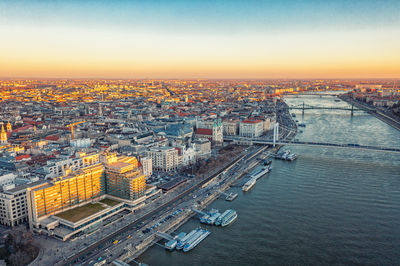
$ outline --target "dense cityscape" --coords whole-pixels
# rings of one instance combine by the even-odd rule
[[[341,0],[329,1],[307,0],[242,0],[145,1],[20,0],[0,2],[0,216],[0,266],[42,266],[53,265],[112,266],[261,265],[400,265],[400,15],[400,2],[396,0]]]
[[[232,166],[241,164],[244,156],[253,156],[268,148],[274,150],[276,145],[261,145],[249,146],[248,140],[254,138],[270,139],[274,133],[274,125],[280,125],[278,139],[293,139],[291,132],[297,132],[298,126],[288,114],[288,108],[281,108],[284,98],[328,92],[339,93],[341,98],[365,108],[374,108],[375,114],[382,117],[398,128],[400,124],[399,108],[400,89],[393,81],[325,80],[76,80],[2,80],[1,85],[1,155],[0,159],[1,205],[0,223],[4,226],[3,235],[8,247],[15,246],[8,258],[11,263],[24,264],[35,258],[35,264],[88,263],[92,260],[110,262],[115,259],[123,260],[140,254],[158,237],[155,229],[146,229],[169,216],[169,221],[161,226],[166,233],[196,213],[188,204],[202,188],[210,191],[192,203],[201,209],[220,196],[220,192],[227,189],[233,180],[242,177],[237,173],[225,174]],[[123,242],[124,248],[115,248],[107,257],[88,255],[89,251],[95,254],[103,254],[104,250],[117,246],[118,242]],[[31,242],[22,244],[15,243],[18,234],[30,234]],[[186,198],[183,209],[179,200]],[[25,254],[19,258],[13,254]],[[168,208],[159,208],[167,203]],[[251,160],[247,158],[245,163],[249,164]]]

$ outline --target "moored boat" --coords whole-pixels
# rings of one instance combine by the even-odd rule
[[[257,180],[254,178],[252,178],[249,180],[243,185],[242,190],[242,191],[246,192],[248,191],[255,185]]]
[[[193,237],[198,231],[200,229],[196,229],[194,230],[193,230],[185,236],[180,240],[179,239],[176,247],[177,251],[178,250],[183,248],[187,241]]]
[[[229,210],[227,210],[218,217],[215,223],[215,225],[221,225],[222,221],[222,219],[232,210],[227,209]]]
[[[221,226],[223,226],[223,227],[228,225],[232,223],[232,222],[236,220],[237,216],[237,212],[233,210],[231,210],[231,212],[223,218],[222,223],[221,221]]]
[[[209,231],[205,229],[203,231],[202,229],[198,235],[197,233],[197,237],[191,241],[185,244],[184,248],[183,249],[184,252],[188,252],[189,251],[195,247],[202,241],[210,234],[210,231]]]

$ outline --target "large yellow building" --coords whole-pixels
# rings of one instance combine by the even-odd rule
[[[105,194],[104,166],[100,163],[98,164],[87,167],[66,175],[36,186],[27,188],[27,198],[28,204],[30,225],[38,225],[40,218],[60,212],[75,206],[78,204],[86,202]]]
[[[28,216],[31,229],[45,230],[59,236],[61,239],[65,239],[82,230],[88,228],[113,214],[116,210],[120,211],[131,203],[133,205],[138,203],[135,200],[145,195],[146,189],[146,181],[145,176],[138,165],[138,160],[134,157],[121,156],[119,157],[114,153],[100,155],[95,163],[77,170],[72,167],[63,171],[64,175],[61,177],[55,177],[50,180],[27,188]],[[61,214],[68,210],[73,212],[79,206],[83,207],[93,200],[97,202],[107,196],[106,194],[123,199],[125,203],[116,205],[116,209],[112,209],[107,208],[97,214],[90,215],[75,221],[67,221]],[[62,230],[54,230],[58,227],[62,227]],[[104,207],[104,203],[99,205]]]
[[[106,169],[106,193],[110,195],[129,200],[134,200],[142,196],[144,196],[146,187],[146,180],[145,176],[142,171],[138,168],[138,160],[134,157],[130,157],[124,156],[118,157],[114,154],[107,156],[105,165]]]

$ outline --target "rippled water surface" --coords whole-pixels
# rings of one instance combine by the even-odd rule
[[[308,147],[284,147],[300,155],[296,162],[273,161],[273,172],[258,181],[252,190],[243,194],[239,188],[232,188],[239,193],[239,197],[232,202],[217,200],[210,207],[222,209],[233,208],[238,212],[238,219],[232,224],[223,228],[208,225],[211,235],[193,250],[187,253],[166,251],[157,245],[153,247],[137,259],[150,265],[400,265],[400,154],[394,154],[366,151]],[[400,132],[368,114],[356,113],[352,118],[349,111],[334,111],[306,110],[304,117],[300,111],[295,111],[296,119],[308,125],[295,138],[302,140],[341,143],[351,143],[381,146],[400,146]],[[310,105],[327,106],[349,106],[343,102],[337,102],[331,97],[306,96],[297,98],[287,98],[287,103],[295,105],[305,103]],[[198,220],[191,220],[178,230],[188,232],[199,225]]]

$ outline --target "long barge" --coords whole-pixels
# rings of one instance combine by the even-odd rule
[[[183,252],[187,252],[193,249],[194,248],[210,234],[210,231],[209,231],[205,229],[201,229],[199,233],[195,235],[197,236],[197,237],[189,242],[185,244],[184,249],[183,247]]]
[[[269,166],[265,167],[264,167],[255,173],[251,175],[250,179],[243,185],[242,190],[243,191],[247,192],[248,191],[256,184],[257,180],[261,178],[261,177],[269,172],[272,168]]]

